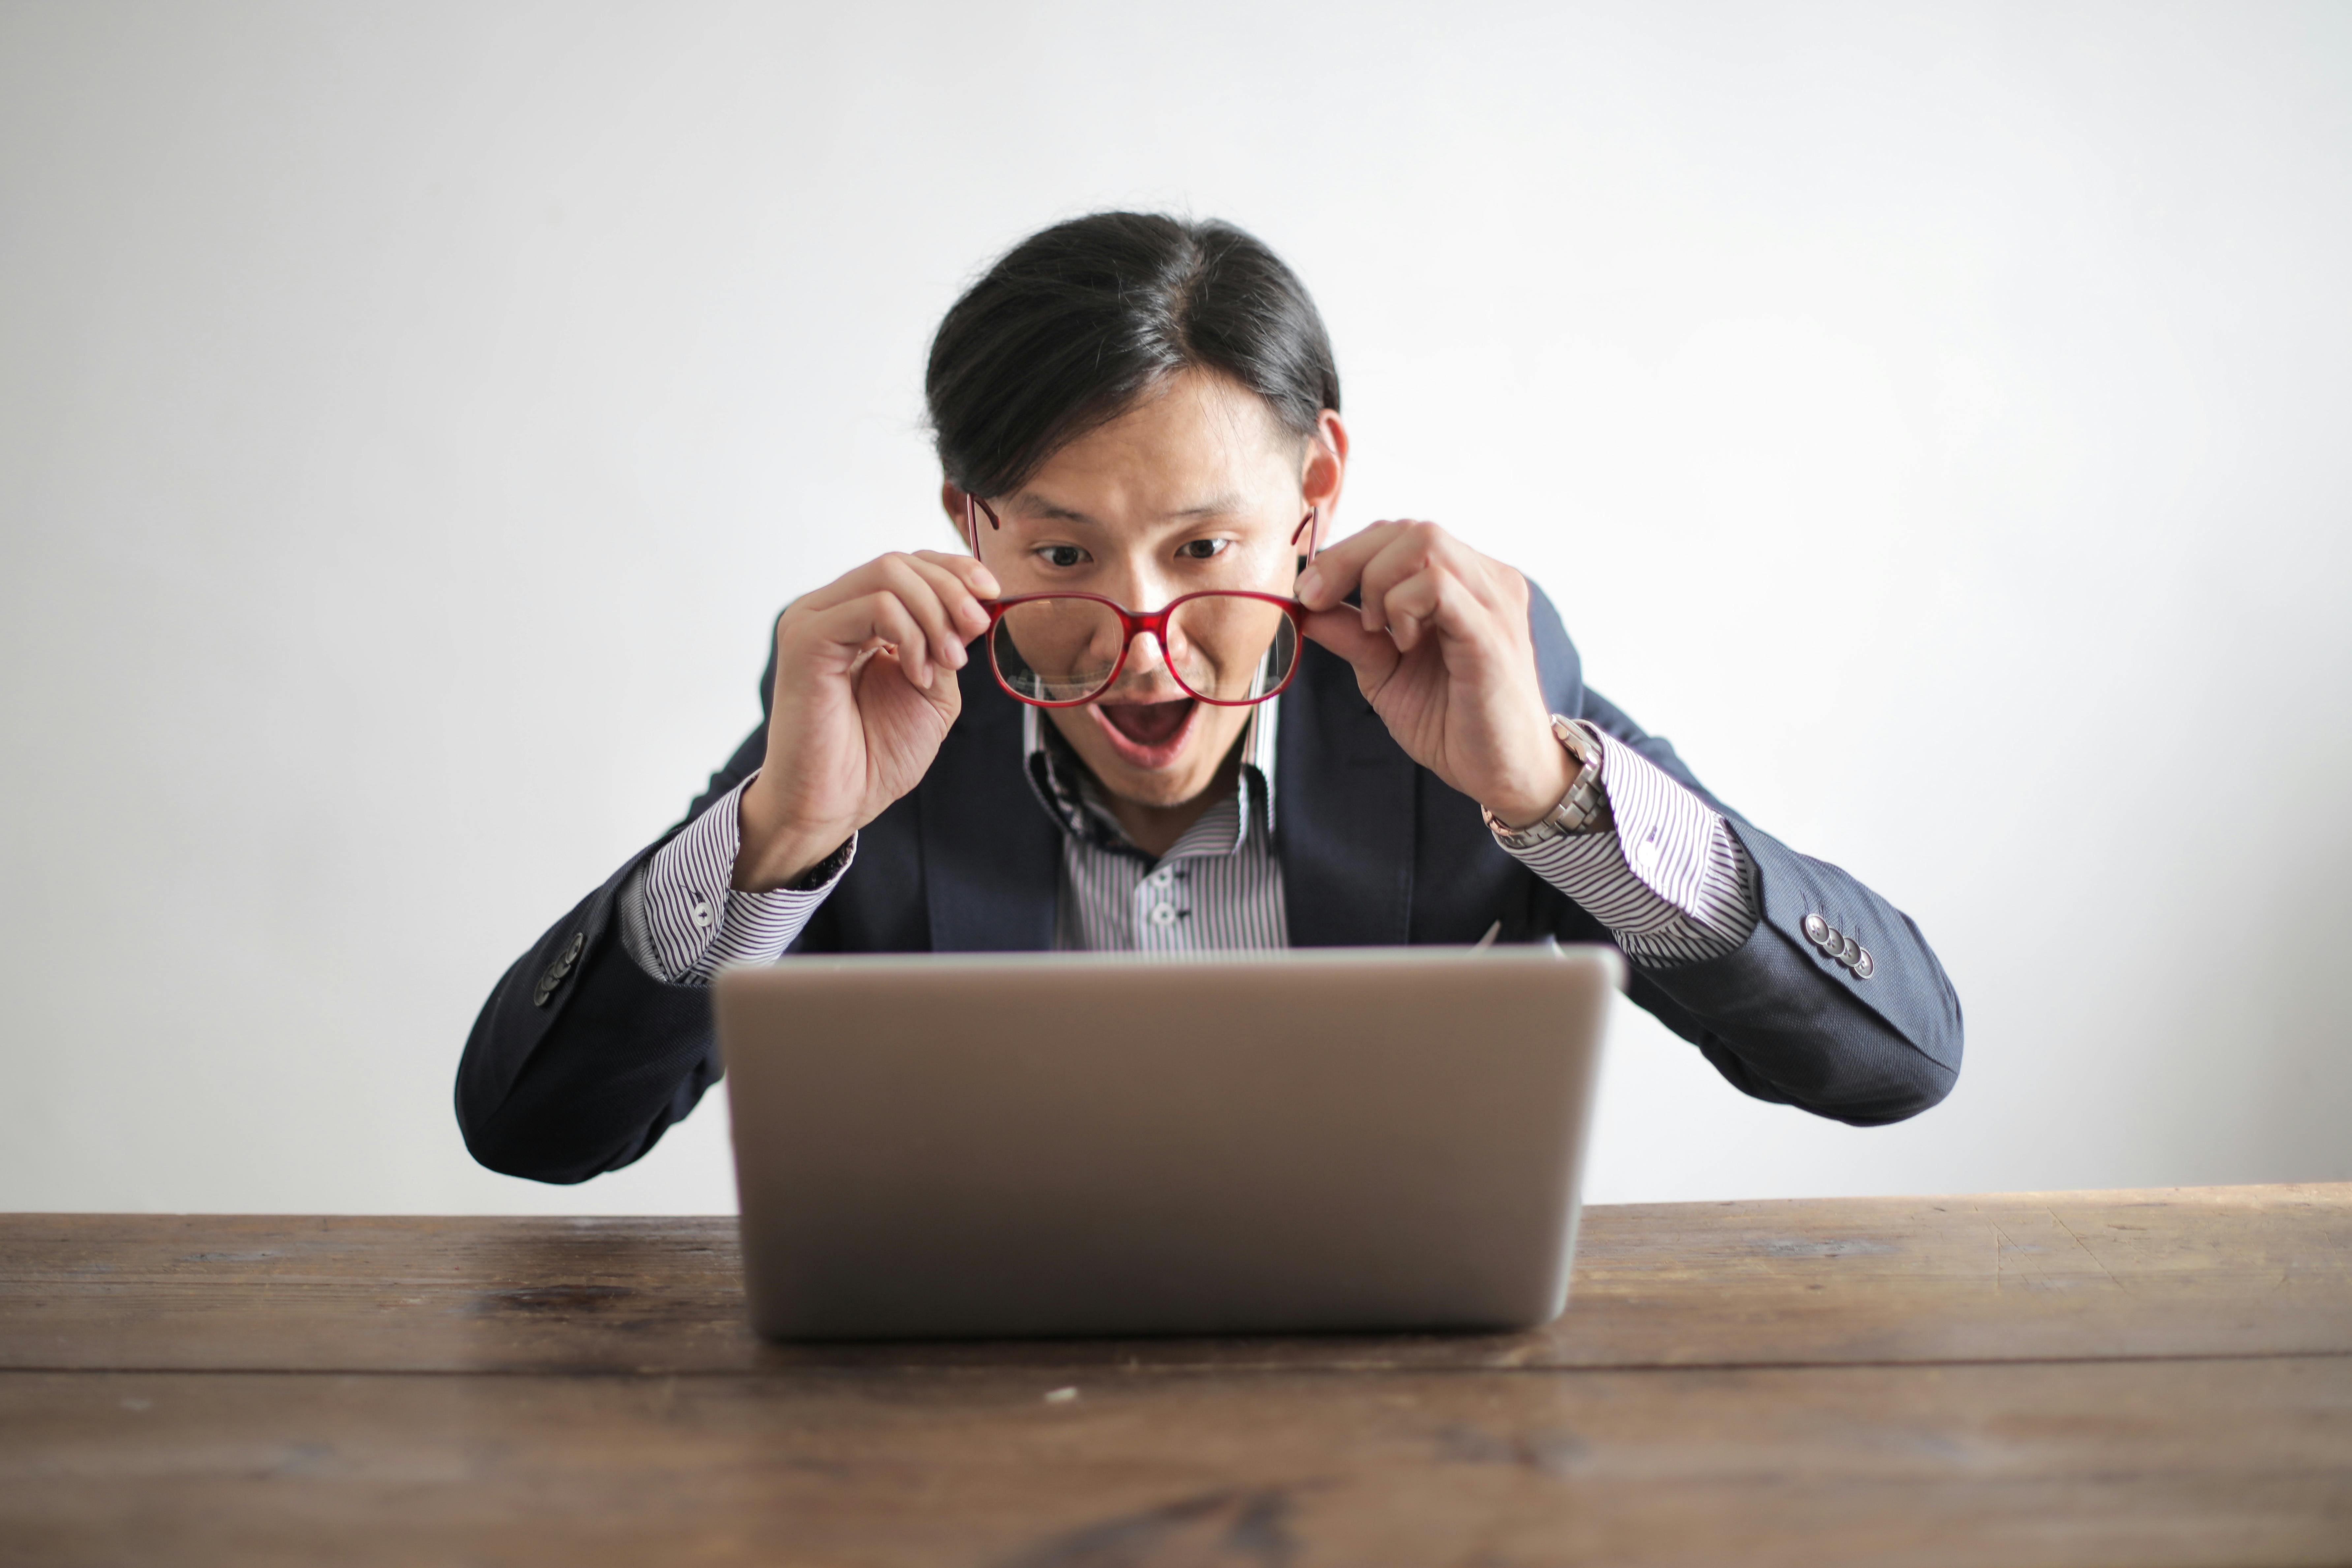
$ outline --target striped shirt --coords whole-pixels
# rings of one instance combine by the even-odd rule
[[[1024,710],[1023,746],[1038,802],[1063,829],[1055,942],[1062,951],[1115,951],[1171,956],[1288,946],[1281,870],[1274,847],[1279,700],[1258,706],[1245,732],[1237,784],[1156,860],[1133,844],[1108,809],[1097,783],[1034,706]],[[1510,852],[1605,926],[1633,964],[1658,969],[1721,956],[1740,947],[1759,920],[1749,859],[1722,816],[1629,746],[1604,736],[1597,769],[1611,807],[1612,827]],[[618,913],[625,945],[647,973],[674,984],[705,984],[721,966],[778,960],[855,860],[855,847],[830,880],[814,890],[734,891],[730,885],[740,842],[740,785],[719,799],[645,863],[620,892]]]
[[[1035,707],[1024,709],[1024,742],[1029,777],[1041,804],[1064,829],[1055,945],[1061,951],[1113,951],[1171,956],[1289,946],[1279,864],[1272,850],[1274,751],[1278,702],[1258,706],[1244,731],[1235,788],[1208,808],[1157,862],[1133,844],[1113,815],[1096,780]]]

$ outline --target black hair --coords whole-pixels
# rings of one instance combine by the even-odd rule
[[[927,401],[940,459],[948,481],[978,497],[1002,496],[1016,489],[1061,447],[1117,417],[1171,374],[1194,366],[1221,374],[1257,394],[1281,426],[1304,439],[1316,433],[1322,410],[1339,408],[1339,386],[1328,335],[1310,296],[1295,274],[1261,241],[1232,225],[1150,214],[1104,212],[1066,221],[1030,236],[1002,257],[949,310],[932,341],[926,378]]]

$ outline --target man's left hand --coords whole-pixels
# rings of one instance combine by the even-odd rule
[[[1520,573],[1474,552],[1432,522],[1382,521],[1322,552],[1298,579],[1297,595],[1308,608],[1306,634],[1351,663],[1363,693],[1407,753],[1456,790],[1488,807],[1507,826],[1527,826],[1556,806],[1574,784],[1578,766],[1551,732],[1549,705],[1540,689],[1528,626],[1529,590]],[[1342,601],[1360,588],[1361,611]]]

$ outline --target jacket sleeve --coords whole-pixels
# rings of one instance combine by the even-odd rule
[[[765,753],[765,722],[737,750],[676,827],[637,854],[542,934],[500,978],[476,1021],[457,1072],[455,1110],[467,1149],[481,1164],[504,1173],[553,1183],[575,1183],[632,1163],[651,1149],[669,1125],[685,1116],[720,1073],[707,986],[667,984],[645,972],[622,941],[616,901],[635,868],[706,807],[757,769]]]
[[[1580,663],[1552,605],[1537,591],[1530,615],[1545,685],[1557,711],[1587,719],[1613,739],[1624,742],[1722,814],[1753,863],[1760,917],[1742,945],[1721,957],[1671,966],[1634,966],[1628,990],[1633,999],[1696,1047],[1732,1084],[1756,1098],[1790,1104],[1854,1125],[1875,1125],[1902,1120],[1938,1103],[1955,1085],[1962,1058],[1963,1015],[1954,988],[1916,923],[1859,880],[1834,866],[1795,852],[1715,799],[1663,738],[1648,735],[1625,714],[1581,684]],[[1873,960],[1867,977],[1839,963],[1803,934],[1809,914],[1857,941]]]

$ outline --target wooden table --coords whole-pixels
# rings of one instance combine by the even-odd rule
[[[1649,1563],[2352,1563],[2352,1184],[2127,1193],[1603,1207],[1588,1210],[1570,1311],[1547,1330],[1517,1336],[777,1347],[745,1329],[732,1221],[25,1215],[0,1218],[0,1563],[471,1563],[1112,1565]]]

